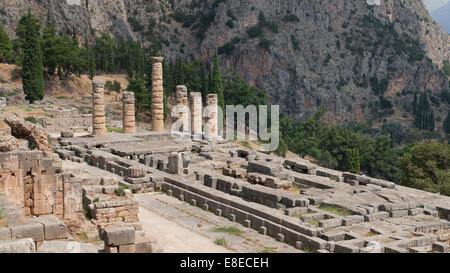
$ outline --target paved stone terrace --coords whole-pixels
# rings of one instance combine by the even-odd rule
[[[212,213],[251,229],[299,249],[324,253],[333,252],[387,252],[448,252],[450,228],[450,198],[399,186],[387,181],[322,168],[302,159],[288,160],[240,148],[236,144],[224,142],[193,142],[189,140],[170,140],[167,134],[150,133],[130,136],[120,134],[109,134],[105,136],[68,139],[61,141],[61,147],[55,147],[56,152],[66,159],[84,162],[122,177],[121,184],[129,186],[136,192],[162,191],[185,202],[205,210],[206,216]]]

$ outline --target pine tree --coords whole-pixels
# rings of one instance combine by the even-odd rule
[[[220,70],[220,66],[219,59],[217,52],[216,52],[215,56],[214,69],[213,68],[212,82],[211,93],[217,94],[218,98],[218,105],[224,112],[225,108],[225,105],[223,89],[222,78]]]
[[[42,54],[40,44],[40,31],[41,27],[37,19],[32,14],[28,13],[21,17],[16,33],[20,43],[21,49],[23,53],[22,67],[23,81],[23,89],[27,99],[33,102],[37,100],[41,100],[44,96],[44,80],[43,73]]]
[[[49,18],[47,24],[44,29],[42,38],[41,45],[43,56],[43,65],[46,69],[48,75],[53,75],[56,70],[58,66],[57,53],[57,45],[58,40],[56,36],[56,30],[53,20],[52,22]]]
[[[444,131],[448,134],[450,134],[450,111],[449,109],[447,117],[444,122],[443,125]]]
[[[0,22],[0,62],[4,62],[11,61],[13,57],[12,54],[12,47],[10,39],[8,35],[4,29],[2,24]]]

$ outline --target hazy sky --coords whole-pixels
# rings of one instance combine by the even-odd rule
[[[426,0],[424,1],[430,11],[433,11],[445,5],[449,0]]]

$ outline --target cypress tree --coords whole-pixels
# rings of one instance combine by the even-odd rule
[[[443,125],[444,131],[448,134],[450,134],[450,111],[449,109],[447,117],[444,122]]]
[[[41,27],[37,19],[31,14],[29,13],[22,16],[21,18],[16,32],[17,36],[21,41],[20,43],[23,54],[22,66],[23,82],[23,89],[27,99],[33,102],[37,100],[41,100],[44,96],[44,83],[42,54],[40,44],[40,31]]]
[[[4,29],[2,24],[0,24],[0,62],[4,62],[11,61],[13,56],[12,55],[12,47],[10,39],[8,35]]]
[[[416,115],[417,109],[417,102],[418,104],[417,98],[418,100],[417,95],[417,91],[414,95],[413,110],[413,114]]]
[[[216,51],[215,57],[214,68],[213,70],[212,81],[211,93],[214,93],[218,95],[218,105],[224,112],[225,108],[225,105],[222,80],[220,69],[219,57]]]
[[[434,116],[433,110],[431,108],[430,104],[428,100],[427,93],[424,93],[420,95],[420,96],[415,113],[415,119],[414,124],[418,129],[423,130],[428,130],[433,131],[435,127]]]
[[[209,91],[209,84],[208,77],[205,65],[206,64],[202,63],[201,70],[201,75],[202,91],[201,89],[202,96],[202,100],[205,101],[206,99],[206,97]]]
[[[361,173],[360,172],[360,157],[359,150],[357,149],[349,149],[347,152],[347,170],[352,173],[357,174]]]

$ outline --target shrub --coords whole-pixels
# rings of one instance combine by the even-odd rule
[[[216,238],[215,240],[215,244],[218,245],[223,246],[227,245],[227,242],[225,238],[221,237],[222,238]]]
[[[232,227],[223,227],[215,228],[211,231],[218,233],[226,233],[234,235],[240,235],[244,233],[246,233],[245,232],[236,227],[230,226]]]
[[[121,86],[120,82],[119,82],[115,80],[113,81],[115,82],[112,82],[108,80],[108,81],[105,82],[105,89],[112,91],[120,92],[121,88]]]
[[[252,39],[256,38],[263,35],[263,30],[260,26],[256,25],[256,26],[251,27],[247,32],[249,38]]]
[[[117,196],[121,196],[124,195],[124,190],[126,189],[130,189],[130,187],[125,185],[126,186],[121,186],[116,189],[115,188],[115,192]]]
[[[30,122],[34,124],[36,124],[36,118],[32,116],[30,117],[26,117],[25,120],[26,121]]]
[[[230,29],[234,28],[234,22],[232,20],[228,20],[226,23],[226,24]]]
[[[299,17],[295,16],[297,15],[291,14],[289,15],[284,16],[283,21],[286,22],[300,22],[300,21]]]

